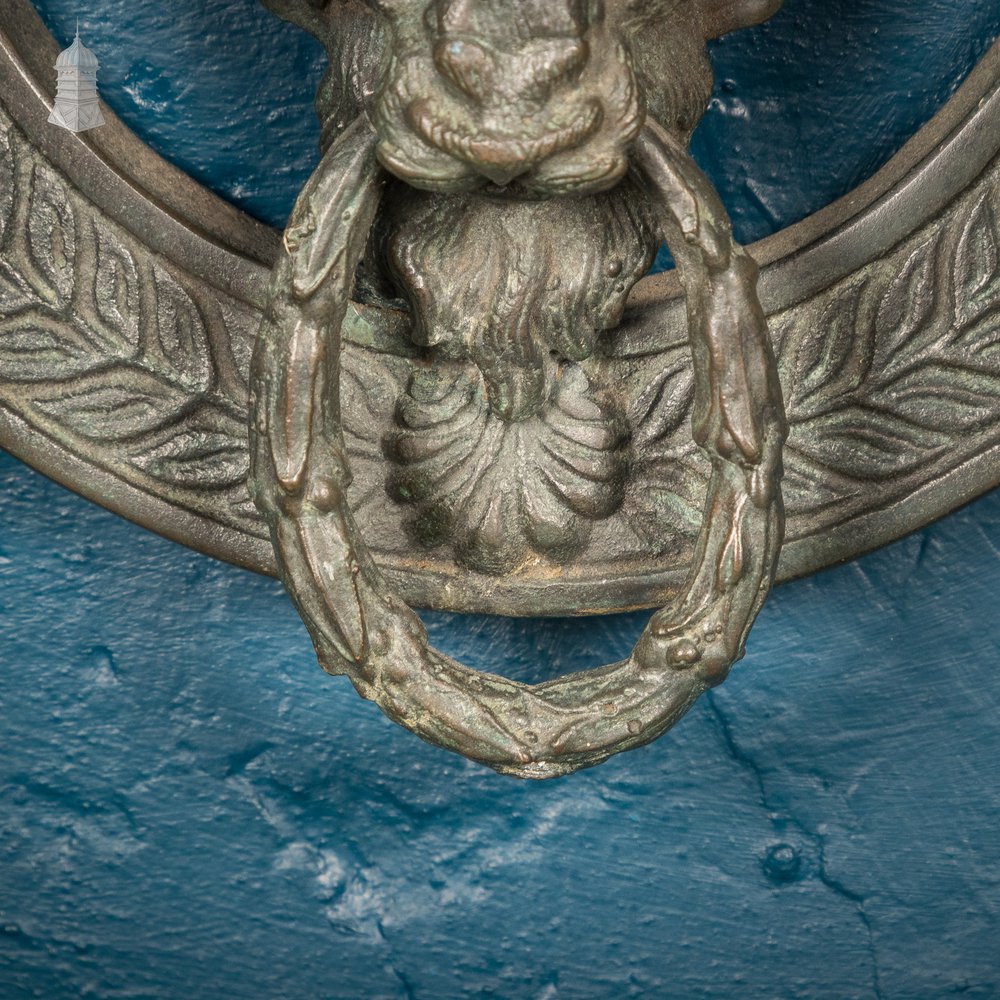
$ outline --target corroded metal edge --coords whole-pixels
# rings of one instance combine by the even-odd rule
[[[111,114],[106,128],[79,136],[38,127],[47,112],[49,69],[56,47],[27,0],[1,0],[0,73],[6,102],[39,150],[71,184],[150,249],[165,256],[183,254],[185,265],[223,293],[258,306],[267,268],[278,244],[276,234],[233,209],[155,155]],[[940,215],[980,178],[1000,149],[1000,48],[991,51],[944,110],[868,183],[809,219],[750,248],[763,264],[762,297],[770,314],[788,309],[843,281]],[[408,560],[386,559],[384,564],[392,580],[411,603],[454,609],[510,613],[588,613],[660,604],[676,585],[679,569],[616,575],[602,590],[608,596],[595,599],[593,581],[582,579],[515,580],[462,577],[445,561],[417,556]],[[45,438],[13,409],[0,406],[0,441],[12,452],[77,491],[154,530],[213,555],[256,569],[272,571],[272,558],[265,540],[163,499],[152,490],[141,490]],[[779,577],[790,578],[851,557],[909,532],[969,500],[998,483],[998,445],[991,442],[933,481],[908,485],[904,495],[838,523],[825,524],[820,533],[793,533],[783,555]],[[680,305],[675,277],[666,275],[643,280],[633,296],[629,323],[634,330],[676,311]]]

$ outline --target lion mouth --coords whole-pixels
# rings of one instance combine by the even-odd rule
[[[567,150],[580,146],[594,135],[601,126],[604,117],[600,102],[590,100],[568,125],[549,130],[538,136],[511,136],[486,133],[477,135],[462,132],[443,123],[433,112],[431,102],[426,98],[413,101],[406,110],[407,123],[427,144],[474,167],[477,171],[498,185],[504,185],[540,162]]]

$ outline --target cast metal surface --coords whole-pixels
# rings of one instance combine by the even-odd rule
[[[275,570],[266,528],[248,496],[245,427],[250,353],[280,237],[234,210],[157,157],[111,115],[103,129],[77,138],[46,126],[58,49],[26,0],[0,0],[0,444],[47,473],[125,516],[214,555],[265,571]],[[803,574],[894,539],[996,485],[1000,362],[996,348],[998,147],[1000,143],[999,53],[994,49],[943,112],[870,182],[811,219],[749,249],[762,268],[759,293],[769,320],[790,422],[784,482],[788,522],[777,578]],[[472,568],[495,556],[474,538],[477,510],[461,506],[447,544],[435,544],[435,496],[412,424],[440,405],[427,364],[432,351],[453,385],[476,375],[472,363],[414,343],[407,310],[352,302],[344,325],[343,398],[345,437],[354,478],[347,495],[380,568],[410,603],[513,614],[585,613],[663,604],[675,598],[691,564],[711,464],[690,438],[692,384],[680,283],[670,274],[641,279],[627,298],[623,320],[569,376],[616,387],[618,414],[609,424],[597,404],[598,430],[618,445],[593,451],[591,469],[615,488],[580,498],[581,514],[559,500],[560,514],[576,522],[571,562],[536,549],[530,520],[515,533],[525,562],[502,576]],[[483,422],[483,394],[468,384],[452,402],[472,422]],[[515,447],[522,428],[513,423],[497,453]],[[409,481],[421,492],[400,503]],[[342,94],[335,72],[327,95]]]
[[[244,533],[258,541],[266,526],[281,574],[311,634],[322,664],[421,737],[507,773],[538,779],[568,773],[657,738],[729,672],[774,581],[784,533],[782,451],[806,554],[867,548],[901,528],[900,503],[918,521],[994,482],[998,402],[996,136],[981,137],[996,107],[996,49],[964,89],[965,119],[951,136],[946,112],[855,198],[777,239],[762,284],[757,261],[734,243],[726,210],[686,150],[712,88],[705,41],[772,15],[781,0],[632,3],[358,0],[344,4],[264,0],[326,44],[332,65],[318,99],[325,156],[298,200],[279,248],[258,228],[180,180],[113,121],[107,138],[71,141],[34,130],[48,103],[37,82],[46,47],[30,7],[4,0],[4,92],[0,129],[0,402],[8,446],[119,509],[198,540],[217,552]],[[422,603],[539,613],[662,604],[627,660],[534,686],[475,672],[434,650],[405,597]],[[152,172],[146,191],[122,191],[131,179],[108,172],[131,152]],[[136,200],[144,226],[96,201],[109,188]],[[679,264],[674,277],[643,279],[664,238]]]
[[[512,775],[544,779],[590,766],[660,736],[743,655],[747,634],[772,584],[784,526],[779,480],[786,423],[778,376],[757,288],[758,266],[734,243],[726,210],[685,148],[711,89],[704,43],[715,34],[762,19],[773,5],[699,3],[678,12],[669,4],[591,6],[573,3],[384,2],[371,10],[328,5],[317,24],[315,6],[282,2],[276,6],[329,41],[332,66],[349,60],[354,70],[341,101],[356,116],[347,129],[329,128],[329,149],[295,205],[273,275],[252,365],[250,401],[251,491],[269,526],[280,573],[309,629],[324,669],[346,676],[393,720],[434,743]],[[346,493],[351,477],[340,404],[342,327],[356,285],[378,302],[403,292],[431,369],[409,387],[393,456],[400,470],[398,499],[420,503],[415,529],[422,538],[451,539],[459,559],[482,574],[519,570],[534,553],[564,563],[586,544],[590,523],[608,518],[621,504],[627,469],[624,416],[613,385],[601,384],[579,366],[595,353],[599,335],[618,326],[630,287],[644,275],[664,237],[678,262],[688,304],[693,438],[712,467],[694,560],[679,598],[653,616],[629,659],[534,686],[471,670],[430,647],[422,622],[386,584],[357,526]],[[369,49],[343,51],[344,38],[371,38]]]

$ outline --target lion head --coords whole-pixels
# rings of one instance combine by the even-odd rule
[[[543,403],[551,380],[538,370],[540,358],[582,359],[593,348],[595,335],[617,323],[631,288],[647,269],[660,240],[627,179],[630,146],[648,115],[686,144],[708,104],[713,80],[705,42],[722,34],[767,19],[783,0],[263,0],[266,6],[317,35],[329,51],[330,67],[317,99],[325,147],[357,116],[366,115],[378,133],[378,160],[401,182],[381,220],[382,254],[369,256],[369,274],[388,278],[387,296],[402,294],[411,304],[417,340],[473,359],[486,376],[494,411],[506,420],[530,417]],[[475,275],[481,280],[456,288],[455,274]],[[559,198],[563,206],[553,211],[537,202]],[[545,303],[530,301],[534,294],[546,294]]]
[[[330,70],[316,99],[326,147],[361,114],[370,121],[378,138],[377,159],[393,177],[367,258],[364,295],[407,300],[413,316],[412,337],[438,366],[449,366],[459,393],[417,384],[400,404],[399,433],[386,447],[397,466],[397,496],[417,506],[424,536],[450,537],[463,560],[489,572],[507,572],[537,551],[558,559],[581,547],[593,523],[615,512],[628,463],[629,431],[610,396],[575,368],[596,350],[601,333],[617,325],[632,287],[648,270],[662,237],[629,170],[630,147],[650,117],[686,146],[710,99],[712,79],[706,41],[770,17],[783,0],[263,0],[267,7],[315,34],[330,52]],[[476,507],[477,485],[492,476],[490,512]],[[527,481],[543,484],[535,491],[514,487]]]
[[[453,191],[488,184],[503,188],[518,180],[520,189],[543,195],[590,192],[610,187],[625,174],[628,147],[647,113],[681,138],[688,138],[703,114],[711,92],[712,78],[705,42],[733,30],[761,22],[775,13],[784,0],[261,0],[269,9],[309,30],[326,46],[331,67],[317,100],[326,144],[362,111],[373,119],[383,139],[379,156],[388,169],[416,187]]]

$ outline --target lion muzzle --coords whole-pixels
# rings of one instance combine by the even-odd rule
[[[489,4],[470,0],[440,0],[418,16],[414,6],[399,5],[388,11],[394,29],[393,58],[377,104],[376,125],[380,138],[379,157],[384,166],[412,186],[450,192],[485,187],[531,197],[587,194],[610,188],[627,170],[627,149],[642,125],[642,105],[629,55],[598,5],[575,0],[501,0]]]

